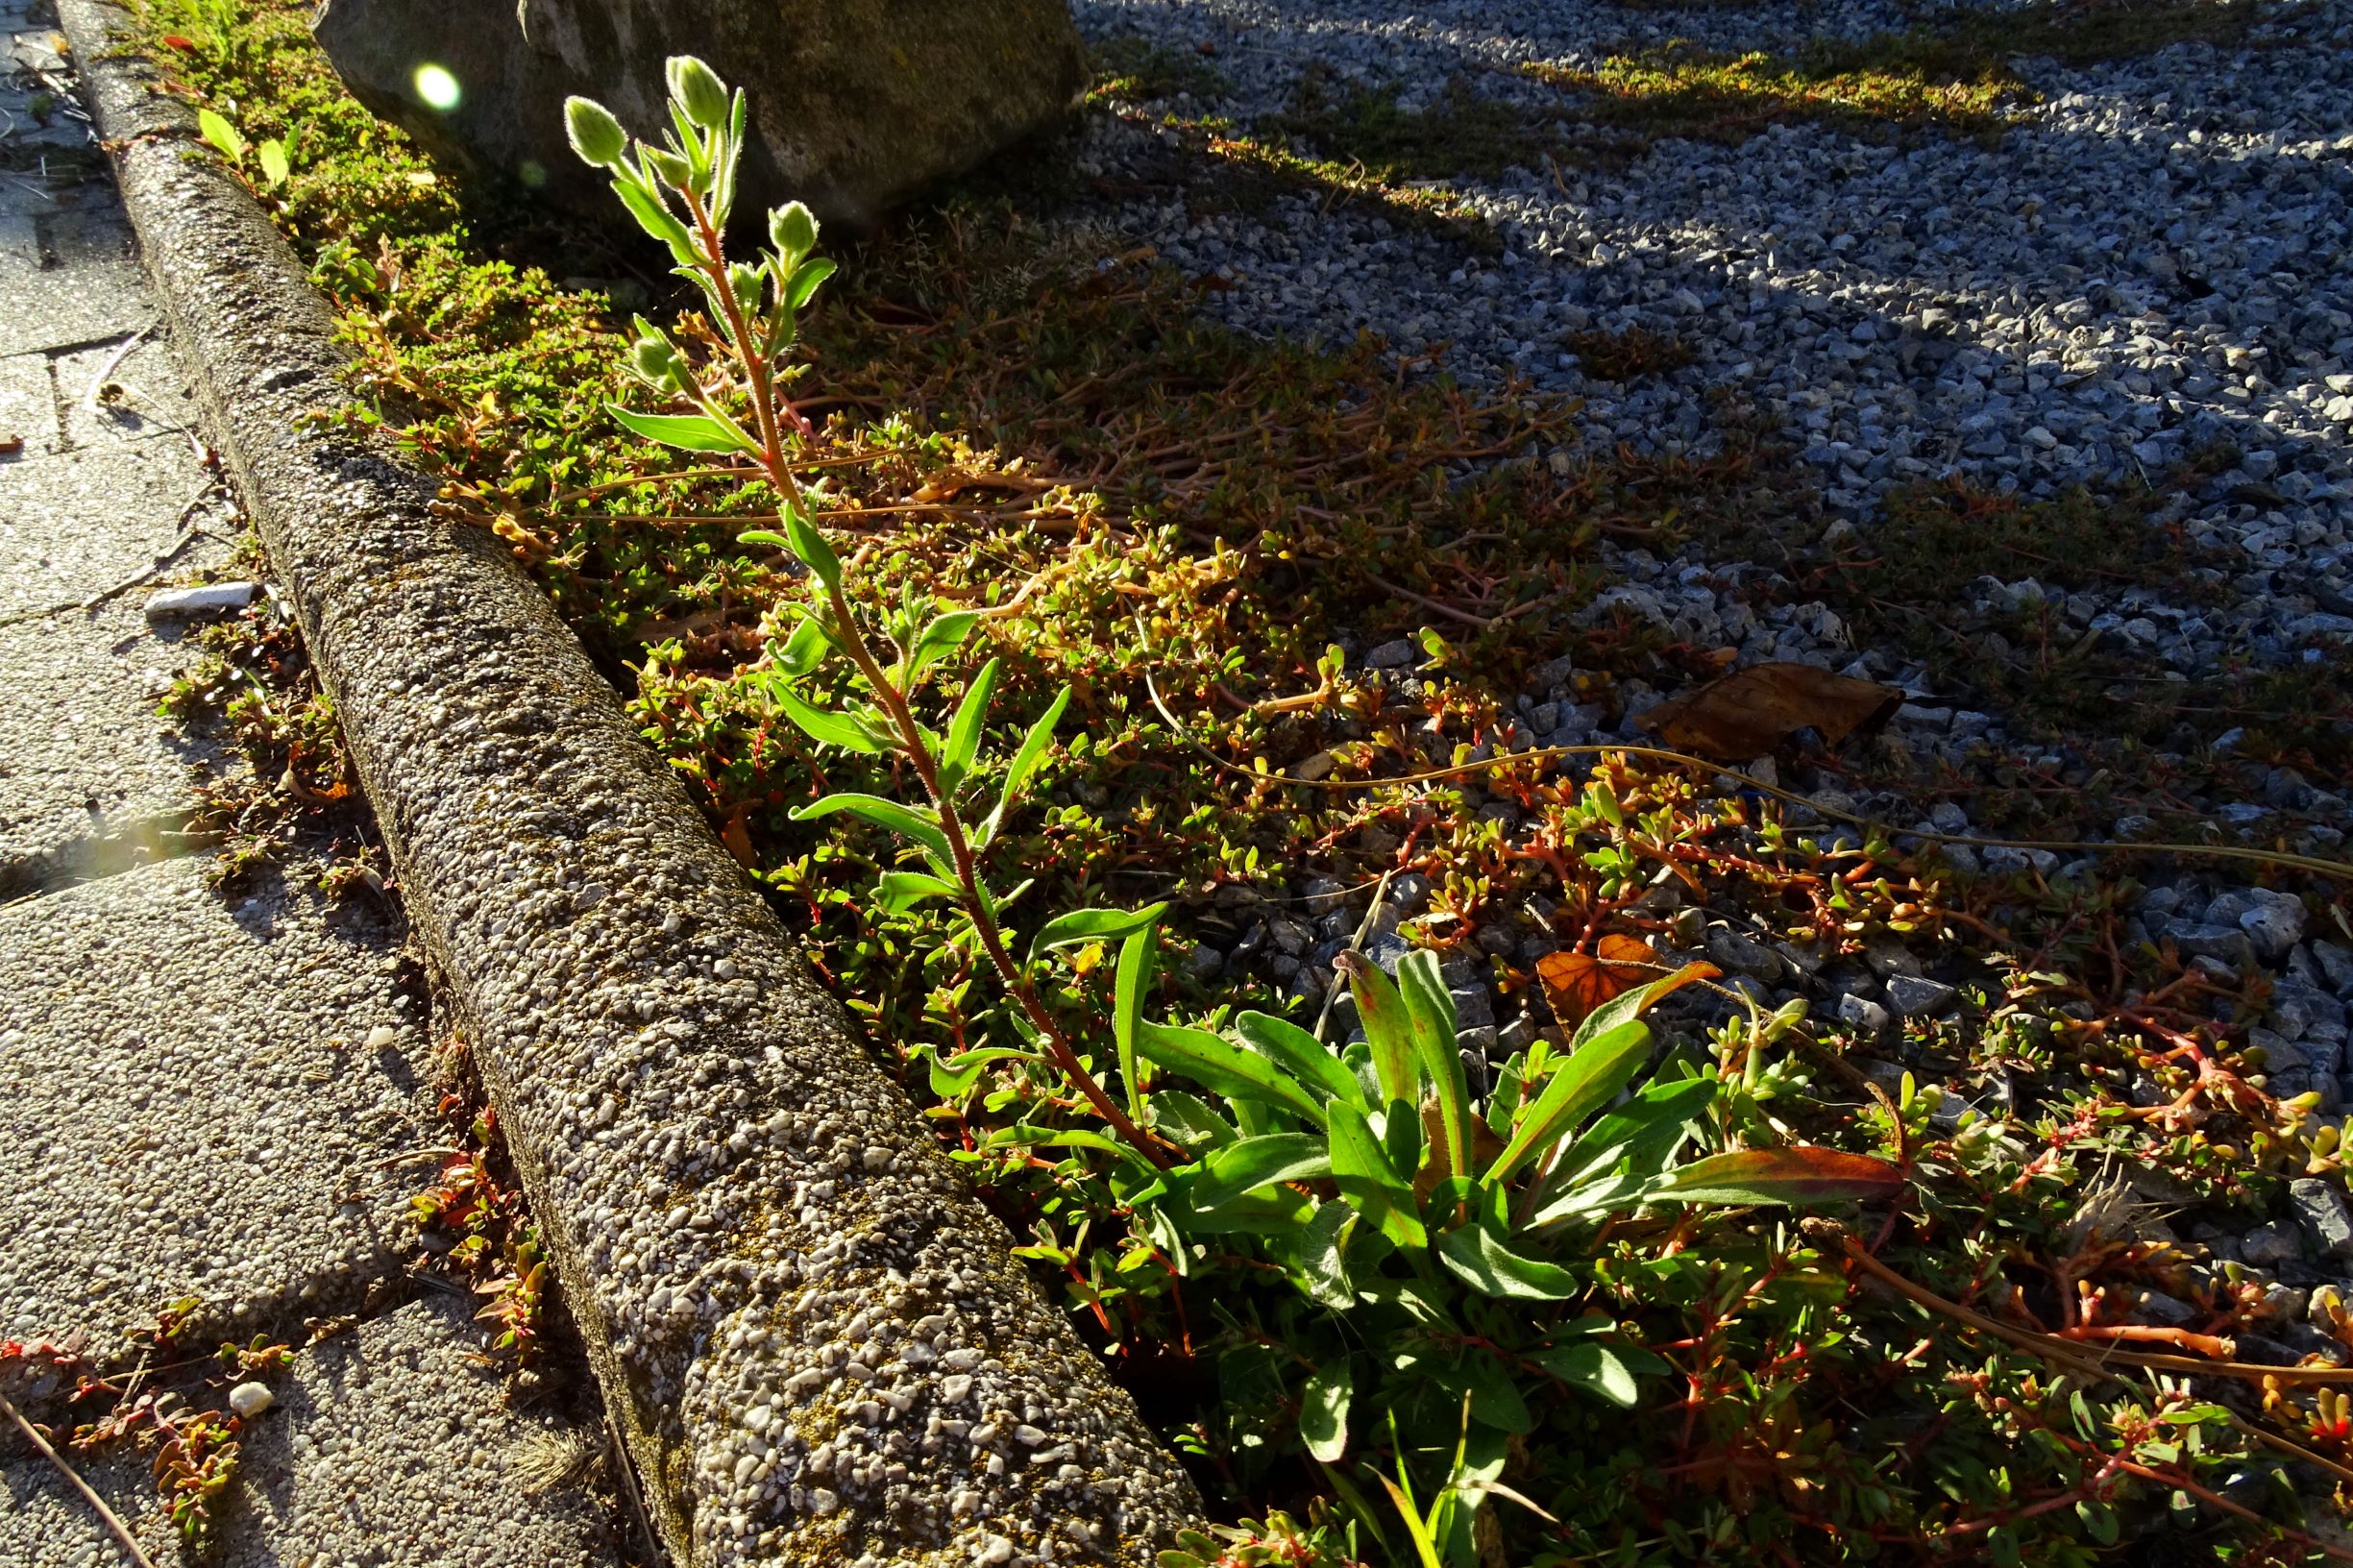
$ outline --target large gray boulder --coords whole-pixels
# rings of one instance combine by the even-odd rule
[[[750,203],[800,198],[827,221],[863,229],[893,205],[1045,127],[1066,112],[1084,79],[1084,54],[1065,0],[324,0],[312,25],[317,39],[355,96],[440,154],[509,175],[557,204],[599,219],[620,216],[603,178],[575,160],[566,143],[561,104],[575,92],[604,101],[632,131],[649,135],[665,125],[663,64],[672,54],[698,54],[750,100],[745,191]]]

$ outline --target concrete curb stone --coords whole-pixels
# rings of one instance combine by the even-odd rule
[[[432,515],[430,482],[363,437],[296,425],[302,412],[334,402],[343,360],[325,306],[252,198],[195,146],[184,107],[154,90],[147,68],[109,44],[126,19],[109,0],[61,3],[154,279],[231,467],[287,586],[389,844],[412,919],[444,970],[660,1534],[679,1563],[1144,1563],[1201,1509],[1189,1480],[1010,1254],[1012,1237],[978,1202],[656,758],[541,594],[487,536]]]

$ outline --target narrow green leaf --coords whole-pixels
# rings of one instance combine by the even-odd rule
[[[1414,1078],[1411,1024],[1397,988],[1369,959],[1352,951],[1341,953],[1339,963],[1349,977],[1351,988],[1371,1050],[1383,1100],[1417,1104],[1420,1098]]]
[[[1328,1104],[1326,1129],[1334,1180],[1342,1192],[1360,1206],[1385,1236],[1401,1247],[1421,1251],[1428,1246],[1428,1235],[1415,1208],[1409,1181],[1402,1175],[1371,1130],[1366,1115],[1348,1101],[1336,1099]]]
[[[1181,1230],[1194,1237],[1237,1233],[1277,1237],[1295,1236],[1312,1219],[1313,1205],[1311,1199],[1282,1187],[1262,1187],[1239,1193],[1218,1188],[1204,1179],[1204,1167],[1196,1165],[1164,1173],[1161,1179],[1168,1189],[1167,1205],[1176,1210]]]
[[[290,165],[284,143],[275,137],[261,143],[257,150],[257,158],[267,185],[274,187],[284,184],[290,176]]]
[[[1832,1149],[1803,1146],[1735,1151],[1693,1162],[1649,1188],[1649,1199],[1732,1205],[1805,1205],[1862,1200],[1892,1195],[1905,1186],[1901,1169],[1886,1161]]]
[[[1256,1054],[1237,1047],[1218,1036],[1204,1030],[1168,1026],[1139,1019],[1136,1049],[1148,1060],[1189,1078],[1229,1098],[1262,1103],[1293,1113],[1312,1122],[1321,1122],[1317,1102],[1291,1078]]]
[[[1148,1163],[1134,1149],[1116,1139],[1091,1130],[1023,1124],[1013,1124],[991,1133],[980,1144],[985,1148],[1010,1147],[1056,1147],[1079,1149],[1116,1156],[1120,1161],[1149,1167]]]
[[[651,175],[618,177],[612,183],[613,189],[648,235],[665,244],[682,268],[693,268],[699,259],[692,234],[685,226],[650,188]]]
[[[1027,732],[1008,768],[998,804],[985,823],[979,841],[985,845],[993,841],[1028,776],[1051,741],[1053,731],[1067,706],[1072,694],[1071,687],[1065,686],[1046,710]]]
[[[928,1075],[932,1092],[944,1101],[955,1101],[968,1091],[989,1065],[1005,1060],[1039,1060],[1035,1052],[1011,1047],[982,1047],[957,1053],[944,1059],[935,1054],[930,1059]]]
[[[1419,1176],[1423,1171],[1424,1128],[1419,1107],[1403,1101],[1391,1100],[1384,1112],[1383,1143],[1394,1169]]]
[[[1593,1011],[1580,1024],[1570,1042],[1572,1051],[1581,1048],[1588,1041],[1610,1032],[1646,1012],[1652,1005],[1681,987],[1721,972],[1712,965],[1698,963],[1622,993]]]
[[[1031,943],[1028,960],[1033,965],[1043,952],[1052,948],[1097,941],[1119,941],[1155,927],[1167,906],[1164,901],[1134,911],[1094,908],[1076,910],[1053,919],[1041,928]]]
[[[1414,1550],[1418,1568],[1446,1568],[1445,1562],[1428,1526],[1416,1511],[1409,1494],[1396,1482],[1385,1475],[1377,1475],[1400,1513]],[[1402,1468],[1404,1457],[1400,1454],[1399,1462]]]
[[[907,837],[924,848],[944,873],[951,870],[953,858],[945,836],[934,817],[893,800],[866,794],[846,793],[832,795],[799,808],[792,814],[794,821],[809,821],[845,811]]]
[[[1438,1243],[1439,1257],[1454,1273],[1485,1295],[1501,1299],[1561,1300],[1578,1293],[1582,1287],[1577,1277],[1566,1269],[1514,1253],[1483,1229],[1474,1226],[1448,1233]]]
[[[1194,1201],[1204,1206],[1218,1204],[1267,1186],[1324,1177],[1332,1171],[1325,1139],[1311,1134],[1270,1134],[1242,1139],[1214,1151],[1204,1160],[1205,1173],[1194,1188]]]
[[[957,898],[962,894],[957,884],[944,877],[921,872],[887,871],[877,877],[874,898],[875,907],[887,913],[904,914],[925,899],[936,897]]]
[[[1515,1133],[1485,1173],[1488,1184],[1502,1183],[1612,1097],[1640,1066],[1650,1050],[1650,1028],[1637,1020],[1629,1020],[1601,1036],[1587,1041],[1553,1071],[1534,1102],[1522,1111]]]
[[[972,678],[949,724],[942,756],[943,777],[955,780],[945,786],[952,792],[970,772],[985,725],[987,713],[1000,671],[1000,661],[992,657]]]
[[[830,591],[839,591],[842,570],[838,558],[825,537],[797,507],[788,503],[783,507],[782,516],[790,547]]]
[[[1353,1385],[1346,1360],[1336,1360],[1318,1367],[1309,1380],[1301,1395],[1300,1433],[1310,1457],[1327,1464],[1338,1461],[1347,1447],[1347,1419]]]
[[[868,725],[851,714],[815,708],[787,688],[779,686],[772,694],[779,706],[794,724],[816,741],[862,754],[876,754],[888,749],[885,743],[870,733]]]
[[[1130,936],[1123,943],[1116,967],[1114,1021],[1115,1042],[1131,1117],[1141,1119],[1141,1089],[1136,1047],[1144,993],[1151,986],[1157,962],[1157,939],[1151,928]]]
[[[1336,1101],[1327,1108],[1327,1139],[1334,1177],[1343,1192],[1367,1196],[1411,1194],[1410,1181],[1391,1164],[1363,1112],[1346,1101]]]
[[[956,651],[982,619],[979,612],[965,610],[944,613],[934,618],[917,637],[910,652],[908,677],[911,681],[933,664]]]
[[[197,114],[201,137],[233,161],[241,159],[249,149],[248,140],[223,116],[211,109],[201,109]]]
[[[776,649],[771,654],[776,670],[788,679],[797,679],[806,675],[820,665],[834,646],[822,624],[812,615],[803,618],[780,649]],[[770,534],[756,540],[748,534],[742,536],[747,542],[767,543],[772,541],[775,547],[789,549],[789,544],[780,536]]]
[[[802,263],[792,275],[786,293],[791,306],[797,310],[805,306],[820,285],[836,271],[836,263],[829,258],[814,257]]]
[[[1693,1125],[1707,1113],[1722,1090],[1713,1078],[1691,1078],[1646,1086],[1630,1103],[1598,1118],[1575,1139],[1553,1178],[1556,1186],[1566,1188],[1621,1167],[1646,1182],[1662,1174]]]
[[[1442,1174],[1469,1174],[1472,1141],[1468,1086],[1458,1044],[1457,1017],[1452,996],[1444,983],[1435,955],[1423,948],[1408,955],[1399,967],[1402,998],[1422,1077],[1434,1088],[1438,1102],[1443,1156]]]
[[[606,404],[606,410],[617,423],[643,438],[686,451],[708,453],[758,453],[757,443],[740,429],[707,415],[673,415],[638,413],[616,404]]]
[[[1310,1033],[1281,1017],[1251,1010],[1240,1015],[1235,1021],[1235,1034],[1245,1043],[1286,1070],[1319,1099],[1341,1098],[1360,1106],[1364,1103],[1360,1086],[1342,1062]]]

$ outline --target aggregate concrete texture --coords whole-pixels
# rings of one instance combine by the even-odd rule
[[[130,1558],[95,1512],[46,1458],[37,1454],[10,1424],[0,1424],[0,1564],[8,1568],[127,1568]],[[175,1535],[163,1510],[154,1507],[155,1487],[145,1459],[126,1448],[105,1455],[76,1455],[71,1461],[77,1472],[123,1520],[158,1568],[176,1562]]]
[[[169,837],[190,804],[190,768],[221,763],[217,747],[178,728],[155,710],[176,669],[189,658],[181,627],[149,628],[133,595],[95,607],[0,627],[0,898],[171,852]]]
[[[128,233],[104,183],[58,189],[0,180],[0,280],[22,258],[6,259],[5,225],[15,218],[31,223],[63,201],[93,222],[111,206],[117,241],[102,260],[32,269],[21,282],[45,293],[0,304],[9,353],[1,354],[0,527],[0,898],[166,852],[163,837],[189,801],[188,765],[219,763],[216,750],[157,720],[154,710],[174,668],[185,661],[185,626],[149,627],[137,612],[148,583],[223,565],[230,554],[208,476],[189,432],[195,406],[163,341],[152,333],[157,308],[143,299],[107,316],[124,330],[94,344],[79,337],[91,324],[73,304],[88,292],[111,298],[138,276],[118,239]],[[91,271],[111,281],[89,288]]]
[[[486,1336],[455,1297],[435,1292],[312,1345],[265,1380],[274,1403],[240,1423],[237,1472],[216,1513],[219,1546],[209,1554],[185,1551],[159,1498],[146,1456],[129,1442],[66,1457],[160,1568],[616,1568],[613,1513],[561,1465],[576,1455],[588,1475],[599,1465],[602,1433],[551,1408],[526,1409],[483,1351]],[[117,1539],[50,1463],[9,1426],[0,1431],[0,1568],[116,1568],[128,1560]]]
[[[132,1337],[170,1303],[197,1300],[180,1341],[197,1352],[144,1385],[217,1408],[226,1389],[204,1379],[204,1347],[259,1332],[300,1345],[309,1325],[341,1325],[277,1377],[279,1403],[250,1419],[208,1568],[339,1568],[345,1564],[569,1568],[611,1562],[608,1509],[583,1492],[537,1495],[518,1462],[528,1441],[601,1442],[586,1375],[556,1354],[527,1385],[491,1370],[481,1332],[449,1289],[412,1302],[406,1198],[431,1176],[423,1006],[394,981],[405,930],[397,908],[365,892],[337,904],[314,891],[318,846],[305,839],[239,893],[222,893],[178,829],[207,785],[236,785],[241,760],[159,718],[156,701],[194,658],[193,623],[142,614],[152,591],[229,565],[230,519],[195,439],[196,407],[132,249],[132,233],[87,123],[56,107],[69,87],[57,36],[12,0],[0,0],[0,1337],[68,1342],[118,1377],[144,1365]],[[0,1423],[0,1568],[79,1568],[129,1560],[89,1505],[8,1423]],[[128,1443],[68,1457],[159,1564],[188,1563],[142,1450]],[[15,1383],[40,1421],[86,1421],[38,1378]],[[508,1408],[527,1385],[543,1399],[535,1414]]]
[[[393,1005],[380,968],[393,931],[370,899],[330,904],[293,865],[279,886],[233,900],[203,885],[204,859],[184,857],[0,908],[0,1335],[61,1339],[80,1329],[102,1360],[120,1357],[162,1305],[196,1296],[222,1336],[351,1309],[398,1267],[402,1210],[417,1171],[400,1160],[429,1143],[419,1110],[421,1040]]]
[[[305,1351],[274,1387],[275,1405],[245,1423],[246,1478],[234,1505],[238,1517],[219,1568],[308,1568],[328,1564],[363,1568],[592,1568],[614,1563],[607,1513],[575,1486],[539,1491],[536,1444],[567,1451],[601,1442],[601,1433],[582,1434],[561,1414],[517,1409],[509,1381],[483,1354],[484,1337],[464,1302],[434,1292]]]

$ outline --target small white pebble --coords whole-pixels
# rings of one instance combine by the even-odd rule
[[[275,1402],[275,1396],[271,1389],[257,1381],[238,1384],[229,1393],[229,1403],[232,1410],[238,1419],[251,1419],[271,1409]]]

